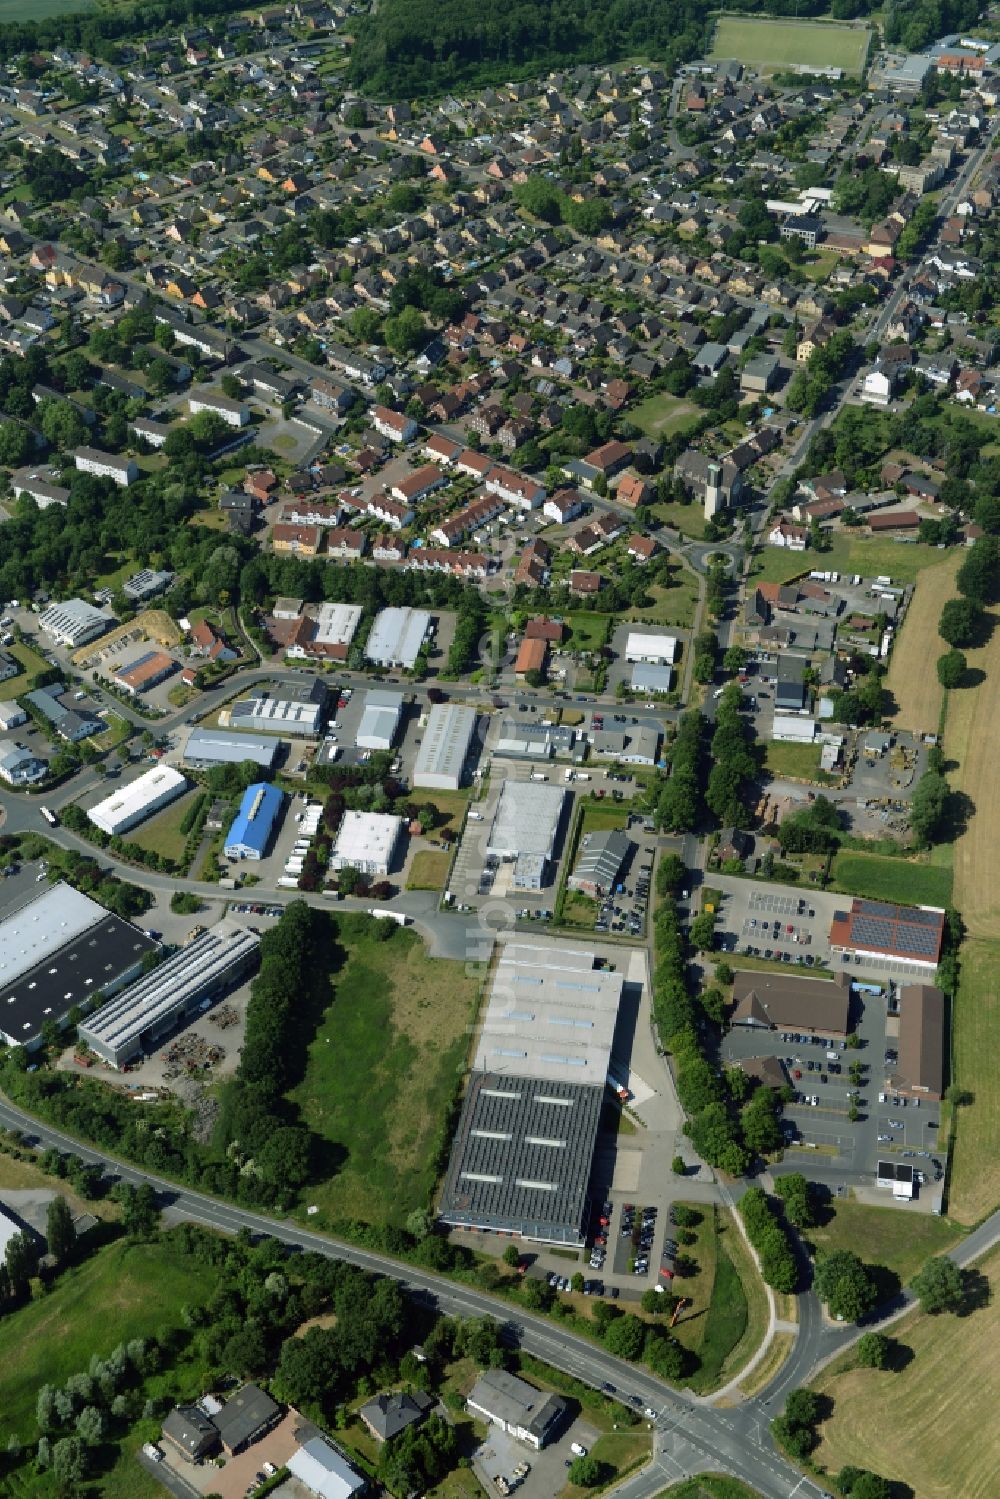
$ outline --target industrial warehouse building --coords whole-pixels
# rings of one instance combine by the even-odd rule
[[[60,1024],[71,1009],[89,1005],[100,995],[111,995],[140,974],[144,957],[156,949],[156,943],[139,930],[67,884],[59,881],[0,921],[0,1035],[10,1045],[36,1046],[47,1020]]]
[[[403,819],[397,816],[348,810],[344,814],[337,836],[329,866],[336,871],[347,867],[355,869],[363,875],[384,877],[388,875],[394,859],[404,825]]]
[[[543,783],[506,780],[503,785],[488,839],[487,855],[514,863],[513,884],[518,889],[540,889],[545,884],[560,828],[566,797],[565,791],[560,787]]]
[[[180,772],[166,765],[159,764],[127,785],[121,787],[87,812],[88,819],[98,828],[111,836],[117,836],[137,825],[170,803],[187,789],[188,782]]]
[[[671,691],[673,680],[673,668],[669,665],[654,665],[638,663],[633,666],[630,681],[631,691],[638,694],[664,695]]]
[[[98,609],[79,598],[52,605],[39,617],[40,628],[58,644],[74,649],[104,634],[115,622],[114,618],[103,613]]]
[[[435,704],[430,708],[427,723],[415,761],[413,785],[421,788],[457,791],[461,787],[469,760],[471,746],[477,723],[477,714],[473,708],[458,704]]]
[[[275,736],[257,736],[195,727],[189,735],[183,755],[184,764],[196,769],[207,769],[220,764],[237,764],[251,760],[263,769],[273,769],[282,741]]]
[[[118,1068],[154,1047],[180,1022],[191,1016],[204,1001],[216,998],[248,974],[255,965],[260,938],[254,931],[222,922],[185,947],[108,1002],[79,1027],[80,1038],[107,1064]]]
[[[224,848],[226,858],[259,860],[263,858],[284,802],[284,794],[278,787],[265,783],[253,783],[244,793],[239,811],[226,836]]]
[[[313,698],[306,700],[281,699],[261,696],[232,702],[229,709],[229,723],[232,728],[242,731],[284,734],[294,737],[317,737],[322,729],[323,703]]]
[[[677,638],[669,635],[659,635],[637,632],[629,632],[626,644],[625,658],[628,663],[644,663],[654,665],[673,664],[676,659],[678,643]]]
[[[389,607],[380,611],[374,622],[365,647],[365,656],[371,662],[388,668],[395,667],[412,668],[430,630],[432,616],[426,611],[409,607]]]
[[[518,1234],[542,1242],[582,1246],[587,1221],[589,1180],[624,981],[622,973],[598,968],[594,952],[559,944],[536,944],[508,942],[498,963],[443,1188],[439,1217],[450,1226]]]
[[[831,952],[842,955],[846,961],[853,957],[860,963],[878,964],[890,960],[898,960],[924,970],[929,979],[937,967],[943,940],[945,918],[943,910],[929,907],[908,907],[858,898],[854,899],[849,910],[835,912],[829,935]]]
[[[569,887],[593,898],[598,898],[611,892],[618,881],[625,860],[632,846],[631,840],[621,829],[606,831],[595,831],[584,835],[575,867],[568,881]]]
[[[390,750],[397,733],[403,710],[403,693],[389,689],[371,689],[366,694],[364,707],[356,735],[356,743],[358,748],[376,751]]]
[[[944,1091],[945,996],[941,990],[929,984],[912,984],[901,987],[899,994],[899,1017],[898,1058],[887,1080],[893,1091],[911,1097],[939,1101]]]

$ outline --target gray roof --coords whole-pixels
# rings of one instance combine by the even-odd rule
[[[424,778],[453,778],[460,782],[477,722],[476,709],[460,704],[435,704],[430,709],[426,728],[415,761],[413,784],[420,787]]]
[[[366,694],[363,711],[356,733],[356,743],[364,748],[389,748],[397,730],[403,709],[403,693],[389,689],[370,689]]]
[[[376,617],[365,647],[365,655],[371,661],[385,665],[401,664],[412,668],[427,633],[432,618],[427,611],[406,607],[390,607],[382,610]]]
[[[360,1408],[359,1414],[381,1441],[390,1439],[408,1426],[422,1419],[426,1413],[434,1404],[434,1398],[419,1389],[411,1392],[397,1392],[390,1394],[381,1394]]]
[[[233,1452],[248,1441],[261,1429],[280,1415],[280,1409],[271,1397],[254,1384],[248,1384],[238,1391],[212,1419],[225,1445]]]
[[[270,768],[273,764],[281,742],[277,737],[210,730],[195,727],[189,736],[183,757],[186,763],[236,764],[250,759],[261,766]]]
[[[666,693],[670,691],[673,679],[673,667],[669,665],[659,665],[644,663],[636,663],[632,669],[630,685],[633,691],[648,691],[658,693]]]
[[[631,845],[631,841],[621,829],[617,830],[591,832],[584,836],[573,874],[573,881],[585,881],[606,890],[611,888],[617,879],[623,863]]]
[[[543,1391],[503,1369],[487,1369],[482,1374],[468,1397],[468,1404],[503,1422],[508,1427],[523,1428],[541,1440],[566,1409],[566,1402],[559,1396]]]
[[[515,857],[527,854],[541,855],[546,858],[552,857],[566,799],[566,791],[559,786],[535,782],[506,780],[503,785],[488,839],[488,851],[503,857]]]

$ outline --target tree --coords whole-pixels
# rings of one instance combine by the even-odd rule
[[[88,1405],[82,1409],[75,1423],[77,1435],[88,1446],[96,1446],[100,1444],[107,1432],[107,1419],[103,1410],[95,1405]]]
[[[76,1244],[76,1236],[70,1209],[65,1197],[57,1194],[50,1203],[47,1210],[46,1237],[48,1251],[61,1266],[70,1259]]]
[[[939,656],[936,665],[937,674],[940,684],[947,689],[955,689],[961,686],[967,672],[967,659],[963,652],[953,649]]]
[[[836,1486],[845,1499],[891,1499],[892,1486],[884,1477],[869,1470],[865,1470],[850,1466],[846,1466],[838,1472],[835,1480]]]
[[[520,1261],[520,1254],[516,1245],[510,1244],[504,1249],[503,1259],[504,1263],[511,1268],[517,1268]]]
[[[686,1173],[686,1165],[683,1156],[677,1154],[672,1158],[671,1167],[672,1173],[678,1176],[684,1176]]]
[[[715,918],[712,912],[702,912],[691,923],[689,933],[692,945],[699,951],[708,952],[714,948],[715,938]]]
[[[855,1253],[845,1250],[835,1250],[818,1257],[815,1269],[814,1282],[817,1293],[827,1304],[830,1314],[839,1321],[858,1321],[876,1305],[878,1297],[877,1287],[869,1270]]]
[[[606,1348],[615,1356],[628,1360],[636,1360],[642,1352],[645,1335],[645,1325],[639,1317],[634,1314],[628,1314],[611,1322],[606,1330],[604,1339]]]
[[[39,425],[44,435],[54,448],[68,452],[83,443],[86,437],[86,427],[76,410],[68,401],[46,398],[39,403],[37,410]]]
[[[968,552],[955,578],[960,594],[980,607],[992,602],[997,598],[1000,570],[1000,540],[991,534],[977,539]]]
[[[943,1255],[930,1259],[911,1282],[911,1288],[918,1297],[924,1311],[935,1314],[945,1311],[960,1312],[966,1303],[962,1272],[955,1263]]]
[[[9,467],[17,467],[25,462],[30,451],[31,444],[28,429],[13,421],[0,422],[0,464]]]
[[[917,784],[911,804],[910,817],[911,828],[919,842],[925,845],[932,842],[942,831],[945,825],[948,795],[948,783],[940,773],[928,769]]]
[[[52,1468],[55,1475],[60,1484],[70,1489],[81,1482],[85,1475],[86,1465],[84,1446],[79,1436],[67,1436],[54,1443],[51,1450]]]
[[[38,1252],[32,1236],[25,1230],[13,1235],[8,1241],[4,1258],[4,1262],[12,1293],[15,1297],[20,1298],[27,1295],[32,1277],[38,1272]]]
[[[795,1227],[801,1229],[813,1226],[816,1221],[815,1210],[811,1185],[800,1172],[776,1177],[774,1188],[776,1195],[782,1199],[786,1216]]]
[[[883,1334],[872,1332],[863,1334],[855,1346],[855,1354],[859,1366],[883,1370],[888,1367],[891,1355],[892,1344],[890,1339]]]
[[[575,1458],[570,1465],[567,1474],[568,1482],[581,1487],[595,1487],[600,1483],[602,1476],[601,1464],[593,1457],[589,1455]]]
[[[728,647],[723,658],[723,665],[726,671],[732,673],[738,673],[743,670],[747,663],[747,652],[745,648],[738,645]]]
[[[417,307],[405,306],[397,315],[386,319],[384,327],[384,335],[387,345],[395,352],[404,356],[414,352],[422,346],[427,338],[427,330],[422,313]]]
[[[121,1183],[115,1191],[122,1208],[122,1225],[128,1235],[137,1239],[149,1237],[157,1230],[159,1218],[159,1211],[156,1204],[156,1196],[151,1184],[143,1182],[137,1189],[128,1183]]]
[[[967,598],[949,600],[943,607],[938,628],[939,635],[951,646],[957,648],[968,647],[974,643],[980,623],[980,612],[973,601]]]

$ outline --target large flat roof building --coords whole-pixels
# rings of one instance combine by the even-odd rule
[[[387,667],[412,668],[430,629],[431,619],[429,612],[409,607],[389,607],[380,611],[374,622],[365,647],[365,655],[369,661]]]
[[[461,786],[469,759],[471,746],[477,723],[477,713],[473,708],[460,704],[434,704],[429,711],[427,723],[415,762],[412,784],[416,787],[457,791]]]
[[[356,745],[362,749],[385,751],[391,749],[403,713],[403,693],[390,689],[371,689],[366,693],[364,706],[356,735]]]
[[[58,644],[74,649],[96,638],[111,628],[115,620],[82,599],[76,598],[50,606],[39,618],[39,627]]]
[[[512,1233],[549,1243],[582,1244],[586,1222],[590,1174],[624,979],[621,973],[597,968],[594,953],[563,944],[507,943],[497,966],[442,1193],[440,1216],[449,1225]]]
[[[630,631],[627,637],[625,658],[628,663],[646,663],[656,665],[673,664],[676,659],[678,642],[676,637],[669,635],[662,635]]]
[[[552,859],[566,801],[566,793],[562,787],[530,781],[522,782],[509,780],[504,782],[488,838],[487,854],[515,864],[514,885],[520,888],[540,888],[544,882],[548,863]]]
[[[0,921],[0,1034],[11,1045],[34,1045],[48,1020],[60,1023],[74,1006],[85,1006],[102,994],[113,993],[140,973],[145,954],[156,949],[156,943],[137,928],[61,881],[34,897]]]
[[[183,755],[184,763],[196,769],[206,769],[219,764],[237,764],[250,760],[267,770],[273,768],[282,741],[274,736],[259,736],[194,727],[189,735]]]
[[[322,703],[312,700],[283,699],[262,696],[246,699],[237,699],[229,707],[229,723],[231,728],[241,731],[275,733],[298,737],[316,737],[320,732],[322,720]]]
[[[159,764],[128,784],[119,788],[87,812],[88,819],[98,828],[111,836],[117,836],[140,823],[167,805],[187,789],[188,783],[183,774],[167,765]]]
[[[157,1045],[181,1020],[192,1014],[201,1002],[220,994],[253,969],[260,940],[255,931],[222,922],[206,932],[110,1000],[80,1026],[80,1036],[96,1054],[111,1066],[119,1067]]]
[[[337,871],[346,867],[357,869],[361,874],[385,877],[389,873],[403,829],[403,818],[393,815],[347,810],[340,825],[329,866]]]

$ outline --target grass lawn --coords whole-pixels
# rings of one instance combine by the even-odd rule
[[[182,858],[186,842],[186,835],[181,832],[181,824],[195,798],[202,793],[199,787],[178,798],[161,812],[127,834],[127,841],[134,842],[141,847],[178,861]]]
[[[0,1189],[23,1190],[54,1190],[66,1197],[74,1213],[89,1212],[106,1221],[117,1221],[120,1217],[120,1209],[116,1203],[109,1199],[90,1201],[81,1198],[66,1181],[48,1175],[30,1161],[23,1161],[0,1151]]]
[[[562,924],[593,931],[599,908],[598,904],[594,899],[576,890],[567,890],[562,910]]]
[[[630,622],[690,628],[693,624],[698,595],[698,586],[696,578],[686,567],[672,568],[670,585],[666,587],[653,583],[647,590],[652,602],[647,608],[630,608],[625,618]]]
[[[934,733],[938,731],[944,692],[934,668],[935,659],[948,647],[939,635],[937,627],[943,605],[955,594],[955,574],[962,558],[957,549],[940,565],[929,567],[920,575],[902,626],[893,647],[885,685],[895,703],[894,724],[917,733]]]
[[[842,67],[848,73],[860,73],[866,62],[870,30],[863,28],[827,22],[757,19],[724,16],[718,20],[711,55],[723,58],[738,58],[745,63],[763,66],[765,70],[779,71],[793,64]]]
[[[924,1213],[907,1215],[904,1225],[898,1208],[872,1206],[853,1200],[832,1199],[831,1204],[832,1215],[828,1223],[805,1231],[804,1236],[821,1252],[844,1249],[854,1250],[866,1263],[883,1266],[897,1275],[904,1284],[915,1275],[928,1258],[943,1253],[961,1236],[956,1227],[945,1219]]]
[[[953,846],[955,884],[954,903],[961,911],[969,936],[981,938],[1000,938],[1000,887],[996,879],[996,852],[1000,830],[1000,788],[993,760],[1000,731],[1000,623],[994,610],[992,635],[987,646],[967,651],[969,667],[986,675],[978,689],[953,691],[948,695],[944,742],[945,756],[956,768],[951,780],[953,786],[965,794],[974,813]]]
[[[16,641],[7,650],[20,664],[24,673],[28,678],[50,669],[43,656],[26,644]],[[2,686],[6,697],[14,697],[25,690],[26,684],[19,678],[11,678]]]
[[[567,643],[571,649],[578,651],[597,651],[608,641],[611,622],[610,616],[588,611],[574,611],[565,617],[571,631]]]
[[[102,716],[107,726],[105,732],[93,737],[93,742],[99,749],[106,750],[114,749],[128,740],[132,731],[132,724],[115,710],[110,708]]]
[[[751,1489],[735,1478],[719,1474],[701,1474],[696,1477],[684,1480],[661,1493],[657,1499],[760,1499],[757,1491]]]
[[[833,535],[830,549],[822,552],[790,553],[781,548],[765,546],[755,558],[750,575],[763,581],[785,582],[814,570],[832,570],[860,575],[867,579],[887,574],[896,585],[914,582],[925,567],[941,564],[944,554],[935,547],[919,543],[895,542],[886,538],[867,538],[862,534],[855,536],[843,531]]]
[[[661,439],[692,428],[698,424],[705,412],[693,403],[672,395],[668,392],[659,392],[649,398],[629,413],[630,420],[649,437]]]
[[[291,1095],[304,1121],[329,1146],[325,1181],[306,1190],[305,1202],[318,1205],[327,1223],[354,1216],[375,1223],[402,1223],[414,1207],[428,1205],[436,1177],[448,1110],[465,1065],[470,1025],[474,1018],[481,984],[458,962],[429,959],[420,938],[398,928],[383,942],[369,937],[363,917],[332,919],[345,959],[331,977],[332,999],[310,1046],[305,1077]]]
[[[840,253],[834,250],[821,250],[814,252],[801,263],[800,268],[807,279],[816,285],[826,281],[840,260]]]
[[[773,776],[800,778],[826,784],[837,779],[819,770],[821,746],[817,744],[811,745],[772,741],[766,745],[765,768]]]
[[[949,868],[909,859],[888,858],[842,849],[835,856],[832,868],[832,886],[861,897],[912,905],[919,904],[945,907],[951,902],[952,874]]]
[[[832,1472],[849,1463],[886,1474],[921,1499],[990,1499],[997,1493],[997,1473],[1000,1468],[1000,1425],[995,1421],[996,1350],[1000,1327],[1000,1253],[995,1252],[979,1265],[993,1292],[988,1304],[966,1317],[930,1316],[916,1311],[892,1327],[891,1335],[914,1354],[905,1368],[896,1372],[850,1369],[850,1353],[824,1371],[814,1386],[833,1400],[833,1416],[821,1426],[822,1441],[813,1458]]]
[[[442,889],[446,880],[450,862],[450,854],[444,850],[420,850],[414,854],[406,884],[407,890],[426,890],[437,891]]]
[[[688,1298],[688,1304],[683,1309],[673,1332],[680,1343],[700,1356],[706,1336],[707,1320],[716,1280],[716,1273],[720,1250],[716,1216],[713,1206],[700,1203],[685,1203],[699,1214],[701,1220],[693,1230],[696,1237],[695,1243],[689,1246],[679,1245],[681,1252],[691,1257],[697,1267],[696,1275],[682,1279],[676,1278],[671,1286],[674,1294]],[[698,1380],[699,1370],[694,1377]]]
[[[789,1332],[778,1332],[773,1337],[766,1354],[762,1359],[740,1384],[739,1389],[745,1397],[751,1398],[767,1387],[778,1372],[790,1354],[797,1336]]]
[[[7,24],[29,20],[34,21],[45,19],[51,16],[89,11],[94,8],[94,0],[0,0],[0,24]]]
[[[420,805],[430,804],[435,807],[440,815],[432,831],[437,838],[446,828],[457,834],[461,826],[469,800],[469,792],[436,791],[427,793],[420,791]]]
[[[652,508],[653,515],[665,525],[680,531],[684,535],[696,540],[703,540],[705,535],[705,522],[703,512],[695,503],[685,505],[675,502],[655,504]]]
[[[589,1454],[607,1470],[612,1470],[608,1475],[608,1486],[630,1470],[640,1465],[651,1455],[652,1439],[650,1431],[643,1426],[606,1433],[599,1437],[589,1449]],[[561,1490],[561,1499],[582,1499],[591,1490],[567,1482]]]
[[[172,1248],[168,1239],[148,1244],[114,1243],[58,1277],[51,1293],[8,1315],[4,1321],[4,1357],[0,1365],[0,1406],[4,1413],[4,1428],[28,1441],[36,1435],[34,1414],[38,1387],[44,1382],[60,1385],[71,1374],[87,1369],[92,1353],[105,1356],[119,1343],[154,1333],[163,1325],[177,1324],[179,1306],[210,1295],[216,1278],[210,1266],[199,1264],[195,1278],[191,1263]]]
[[[996,1057],[1000,1056],[1000,1005],[996,977],[1000,967],[1000,941],[966,940],[961,950],[961,979],[952,1024],[953,1074],[956,1081],[973,1095],[973,1103],[958,1110],[955,1123],[948,1205],[950,1214],[961,1224],[974,1224],[1000,1204],[1000,1176],[996,1167],[1000,1156],[1000,1088],[997,1081]]]
[[[583,811],[581,835],[593,831],[605,831],[626,828],[629,812],[625,806],[596,799],[592,800],[586,799],[583,803]]]

